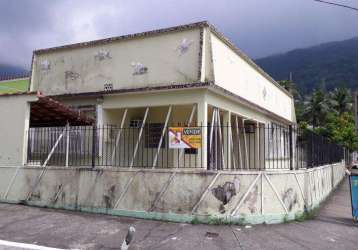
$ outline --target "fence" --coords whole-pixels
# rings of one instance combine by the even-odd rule
[[[153,123],[145,125],[142,130],[139,126],[121,128],[114,126],[107,126],[99,128],[95,128],[88,126],[30,128],[29,132],[28,155],[28,164],[44,165],[71,166],[109,166],[151,168],[202,168],[202,158],[201,149],[179,149],[169,148],[169,144],[167,128],[164,133],[162,124]],[[46,159],[57,142],[57,145],[47,162]]]
[[[38,165],[75,166],[101,166],[151,168],[203,168],[213,170],[253,170],[276,169],[291,169],[310,168],[342,161],[347,157],[347,151],[342,147],[331,142],[326,138],[308,131],[289,126],[269,125],[262,126],[248,125],[242,127],[225,125],[219,126],[198,126],[202,135],[205,129],[208,137],[201,140],[207,140],[207,166],[203,166],[203,155],[202,148],[170,148],[168,129],[160,123],[149,123],[142,127],[140,124],[124,128],[120,128],[116,126],[106,126],[98,128],[89,126],[51,127],[41,127],[31,128],[28,132],[28,163]]]
[[[0,73],[0,81],[14,80],[17,79],[22,78],[26,78],[30,76],[30,74],[28,73],[21,73],[17,74],[13,74],[1,75]]]

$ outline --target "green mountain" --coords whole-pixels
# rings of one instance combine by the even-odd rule
[[[257,64],[261,67],[276,80],[284,80],[289,78],[290,72],[292,73],[293,80],[300,92],[304,94],[311,92],[315,88],[323,86],[329,91],[339,86],[345,86],[353,90],[358,90],[358,37],[347,40],[327,43],[316,46],[302,49],[293,50],[286,53],[271,56],[255,60]]]
[[[10,65],[8,64],[0,63],[0,79],[11,78],[18,76],[28,75],[29,71],[21,67],[17,66]]]

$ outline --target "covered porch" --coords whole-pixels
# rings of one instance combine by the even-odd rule
[[[155,168],[196,168],[212,170],[255,170],[264,169],[266,164],[270,163],[269,150],[272,158],[275,151],[275,161],[272,161],[271,168],[289,169],[288,136],[283,128],[275,128],[275,135],[271,134],[271,142],[268,141],[270,120],[266,115],[226,97],[210,92],[206,89],[192,89],[161,92],[137,93],[114,95],[105,95],[101,98],[97,98],[95,122],[80,112],[74,114],[82,114],[82,121],[67,123],[68,118],[48,113],[41,113],[41,105],[37,103],[32,104],[32,121],[29,136],[29,163],[41,165],[45,163],[51,165],[80,166],[99,166]],[[196,128],[200,133],[200,143],[186,148],[176,148],[171,146],[169,132],[170,128]],[[39,117],[53,121],[50,125],[40,126]],[[273,141],[281,143],[272,147]]]
[[[253,107],[249,107],[235,100],[204,89],[186,89],[159,92],[115,94],[107,95],[97,98],[95,120],[75,110],[67,111],[67,117],[61,117],[61,108],[54,109],[54,114],[36,114],[42,110],[38,103],[32,103],[32,120],[28,135],[28,163],[35,165],[80,166],[89,167],[157,168],[223,170],[298,169],[325,163],[339,161],[342,151],[340,147],[331,143],[327,139],[307,134],[287,123]],[[174,146],[171,140],[178,139],[169,132],[184,129],[196,129],[196,143],[182,147]],[[37,117],[46,117],[52,124],[41,127]],[[330,157],[323,156],[327,150]]]

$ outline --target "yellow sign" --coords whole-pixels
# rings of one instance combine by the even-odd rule
[[[200,148],[201,146],[202,135],[201,134],[201,128],[199,127],[169,127],[168,132],[169,130],[169,148]]]

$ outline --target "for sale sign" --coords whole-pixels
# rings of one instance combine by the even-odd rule
[[[200,127],[169,127],[169,148],[196,148],[196,149],[201,147],[201,142],[202,138],[201,129]]]

